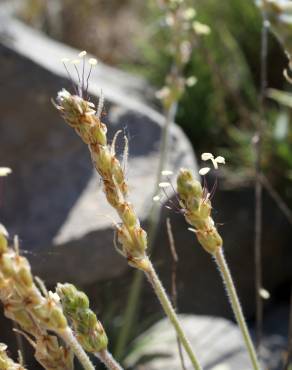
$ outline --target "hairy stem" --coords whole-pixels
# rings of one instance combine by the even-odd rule
[[[145,273],[157,296],[166,314],[170,320],[176,331],[178,337],[181,343],[189,357],[190,360],[195,370],[200,370],[202,369],[183,330],[177,316],[169,299],[153,266],[149,260],[149,269]]]
[[[102,350],[102,351],[95,353],[95,356],[105,365],[107,369],[112,370],[123,370],[123,369],[119,364],[113,357],[110,352],[106,350]]]
[[[71,329],[69,328],[57,333],[60,335],[60,336],[68,346],[72,349],[74,353],[85,370],[95,370],[95,369],[87,354],[86,353],[75,337]]]
[[[249,333],[246,323],[239,300],[233,281],[231,274],[223,253],[223,249],[219,248],[214,254],[215,260],[221,274],[230,302],[233,311],[238,324],[243,336],[252,364],[254,370],[260,370],[260,366],[257,357],[256,352]]]

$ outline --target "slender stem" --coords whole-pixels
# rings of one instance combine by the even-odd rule
[[[286,361],[284,366],[284,370],[289,370],[289,367],[292,363],[292,286],[291,289],[290,301],[289,318],[289,328],[288,337],[287,356]]]
[[[113,357],[109,351],[107,350],[103,350],[94,354],[109,370],[123,370],[123,369],[119,364]]]
[[[123,358],[126,346],[129,342],[131,335],[133,331],[134,323],[136,322],[139,303],[140,303],[140,295],[143,282],[143,273],[139,270],[135,270],[131,284],[129,295],[128,294],[125,310],[123,314],[123,325],[119,333],[116,346],[114,350],[114,355],[119,361]]]
[[[158,168],[157,172],[155,188],[155,193],[158,189],[158,185],[161,181],[161,173],[165,166],[167,162],[168,147],[169,145],[170,130],[171,124],[174,122],[177,110],[177,101],[175,101],[170,105],[169,109],[166,110],[164,114],[165,118],[165,122],[163,127],[160,148],[160,152]]]
[[[260,366],[257,357],[256,352],[249,333],[242,310],[236,290],[233,281],[231,274],[223,253],[223,249],[219,248],[217,252],[214,255],[214,257],[222,277],[232,308],[238,324],[243,336],[254,370],[260,370]]]
[[[259,109],[259,118],[254,141],[255,149],[255,174],[256,172],[255,180],[255,242],[254,246],[255,270],[255,287],[256,309],[256,347],[259,353],[261,343],[263,320],[263,304],[260,292],[262,288],[262,251],[261,253],[262,245],[262,196],[261,169],[262,147],[262,140],[264,132],[265,100],[265,94],[267,83],[267,61],[268,39],[268,34],[266,14],[264,12],[263,15],[261,41],[261,54],[260,59],[261,71],[260,86]]]
[[[71,348],[81,364],[83,366],[84,370],[95,370],[95,369],[88,356],[84,350],[75,337],[71,329],[68,326],[68,328],[58,333],[67,345]]]
[[[265,175],[261,174],[260,179],[261,182],[263,186],[268,192],[277,205],[284,215],[291,226],[292,224],[292,211],[285,202],[283,198],[281,196],[272,185]]]
[[[171,298],[173,306],[176,312],[178,310],[177,303],[177,267],[178,261],[179,261],[175,243],[174,237],[170,220],[170,218],[167,218],[166,223],[167,232],[168,236],[170,250],[171,252],[172,260],[171,293]],[[186,370],[184,359],[181,343],[177,335],[177,337],[178,351],[180,359],[182,370]]]
[[[166,314],[175,328],[178,337],[181,343],[189,357],[190,360],[195,370],[200,370],[202,369],[198,361],[184,332],[179,321],[177,316],[166,293],[154,268],[151,262],[149,260],[149,269],[145,273],[157,296]]]
[[[262,334],[263,309],[263,305],[262,298],[260,294],[262,287],[262,255],[261,251],[262,237],[262,187],[261,183],[259,179],[260,175],[260,172],[256,172],[255,191],[255,235],[254,246],[255,280],[255,289],[256,311],[256,347],[259,352]],[[259,168],[257,171],[260,171]]]

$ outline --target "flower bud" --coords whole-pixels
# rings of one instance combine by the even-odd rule
[[[94,124],[90,131],[90,132],[92,139],[93,142],[103,146],[107,145],[107,140],[106,131],[100,124]]]
[[[110,173],[111,169],[111,158],[112,158],[110,153],[109,150],[100,148],[99,155],[95,155],[94,157],[96,166],[99,172],[100,171],[103,175],[107,175]]]
[[[114,157],[112,157],[112,168],[113,174],[115,178],[116,181],[119,185],[124,183],[124,173],[119,161]]]
[[[75,332],[78,340],[84,349],[89,352],[98,352],[107,347],[108,340],[105,332],[101,324],[98,320],[95,314],[89,307],[89,301],[85,293],[81,292],[73,284],[58,284],[57,289],[58,294],[59,294],[64,311],[72,321]]]
[[[3,233],[2,234],[0,229],[0,255],[6,252],[7,252],[8,248],[8,243],[6,237]]]
[[[22,267],[24,268],[20,268],[17,275],[22,284],[29,288],[32,286],[33,282],[32,276],[30,270],[27,270],[29,269]]]
[[[211,204],[209,200],[203,200],[200,205],[199,210],[200,217],[201,219],[205,219],[209,217],[211,213],[211,208],[212,210]]]
[[[223,245],[222,239],[214,225],[214,220],[210,217],[212,206],[209,197],[205,195],[201,185],[197,180],[195,180],[192,174],[189,170],[182,169],[177,180],[177,187],[179,195],[182,200],[182,205],[184,208],[184,213],[186,221],[190,224],[195,227],[195,231],[199,242],[207,252],[213,254]],[[205,155],[203,159],[204,161],[206,156]]]
[[[85,309],[89,307],[89,302],[88,298],[84,292],[78,291],[74,285],[66,283],[67,284],[58,284],[57,287],[57,292],[60,297],[65,314],[69,316],[73,314],[79,309]]]
[[[49,316],[49,320],[47,323],[47,328],[53,330],[57,331],[65,329],[68,325],[66,318],[63,313],[61,309],[59,307],[55,307],[53,308],[52,308],[50,313]]]
[[[214,227],[210,230],[198,230],[197,233],[197,237],[199,242],[203,247],[206,251],[212,254],[216,253],[217,250],[222,247],[223,242],[221,237],[216,229]]]
[[[3,255],[1,259],[1,269],[5,277],[8,277],[13,276],[13,275],[15,271],[13,261],[11,257],[11,256],[6,253],[6,254]]]
[[[181,169],[177,179],[177,190],[180,197],[183,201],[184,203],[188,203],[188,206],[197,209],[199,205],[199,200],[202,198],[203,194],[203,190],[201,185],[200,182],[195,179],[190,171],[186,169]]]
[[[137,241],[137,246],[139,246],[139,253],[134,253],[137,254],[142,257],[146,256],[145,255],[145,252],[147,248],[147,232],[140,227],[139,228],[135,228],[134,232],[136,241]],[[142,253],[142,256],[141,255]]]
[[[29,332],[31,332],[33,331],[35,327],[31,317],[27,312],[25,309],[19,309],[21,310],[14,311],[12,316],[10,316],[13,320],[17,322],[23,329]]]
[[[124,204],[123,202],[119,208],[119,212],[122,219],[125,224],[128,228],[130,228],[134,227],[137,223],[137,218],[130,204],[126,202]]]

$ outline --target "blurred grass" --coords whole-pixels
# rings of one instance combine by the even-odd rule
[[[231,166],[239,172],[245,172],[248,177],[253,164],[253,152],[251,142],[258,114],[258,96],[260,81],[260,53],[261,15],[253,1],[229,0],[222,2],[215,0],[186,0],[196,8],[199,21],[207,24],[211,27],[212,33],[198,42],[186,72],[188,76],[195,75],[199,80],[195,86],[188,88],[179,106],[176,120],[188,135],[197,153],[204,151],[219,151],[225,155]],[[74,0],[24,0],[21,16],[27,22],[43,30],[52,36],[81,50],[86,49],[105,62],[144,76],[148,81],[159,89],[163,84],[170,67],[171,58],[166,47],[168,35],[162,25],[162,18],[155,0],[144,2],[136,0],[85,0],[81,2]],[[285,182],[291,178],[292,132],[290,123],[281,139],[275,135],[285,113],[290,118],[290,113],[268,99],[267,104],[267,124],[264,146],[263,167],[271,179],[281,187],[286,188]],[[287,63],[283,50],[273,36],[269,36],[268,73],[268,87],[284,90],[285,84],[282,72]]]

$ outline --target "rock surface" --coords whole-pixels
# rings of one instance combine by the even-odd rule
[[[182,326],[185,330],[198,359],[206,370],[247,370],[251,368],[250,361],[240,331],[236,325],[225,319],[216,317],[185,315],[179,315]],[[134,341],[132,352],[125,360],[125,365],[138,370],[182,370],[176,338],[172,327],[167,319],[163,319],[155,324]],[[273,370],[279,370],[283,369],[284,361],[287,348],[288,326],[288,315],[289,305],[282,305],[276,306],[272,306],[268,313],[264,316],[264,330],[261,350],[262,368]],[[184,354],[185,363],[187,370],[192,368],[186,354]],[[251,327],[252,335],[254,331]]]
[[[100,187],[100,181],[93,171],[88,151],[74,132],[61,119],[50,101],[62,87],[70,88],[70,83],[60,60],[61,57],[76,58],[78,51],[53,41],[47,38],[16,20],[9,18],[1,19],[0,40],[1,85],[0,150],[1,164],[13,168],[13,175],[5,179],[1,194],[0,218],[12,235],[19,234],[22,246],[28,253],[35,272],[49,283],[65,280],[81,284],[85,284],[118,276],[127,269],[127,262],[114,251],[112,219],[116,219],[115,214],[106,203]],[[152,199],[158,160],[161,131],[164,122],[163,117],[142,102],[142,95],[146,89],[144,82],[118,70],[99,64],[92,74],[89,89],[93,101],[97,101],[97,93],[102,89],[107,103],[105,120],[108,124],[110,141],[119,128],[125,131],[129,139],[130,149],[128,177],[130,186],[130,197],[142,222],[146,219]],[[183,133],[176,125],[172,128],[168,168],[176,172],[182,166],[196,168],[191,146]],[[118,139],[118,153],[123,152],[123,141]]]
[[[204,316],[179,315],[181,323],[200,362],[205,370],[245,370],[250,369],[250,362],[239,330],[235,325],[224,319],[216,318],[212,318]],[[173,328],[167,319],[163,319],[150,328],[147,332],[143,333],[134,343],[134,349],[131,354],[125,361],[126,367],[130,366],[138,370],[182,370],[176,339]],[[186,354],[184,352],[184,359],[187,370],[193,369],[193,368]]]

